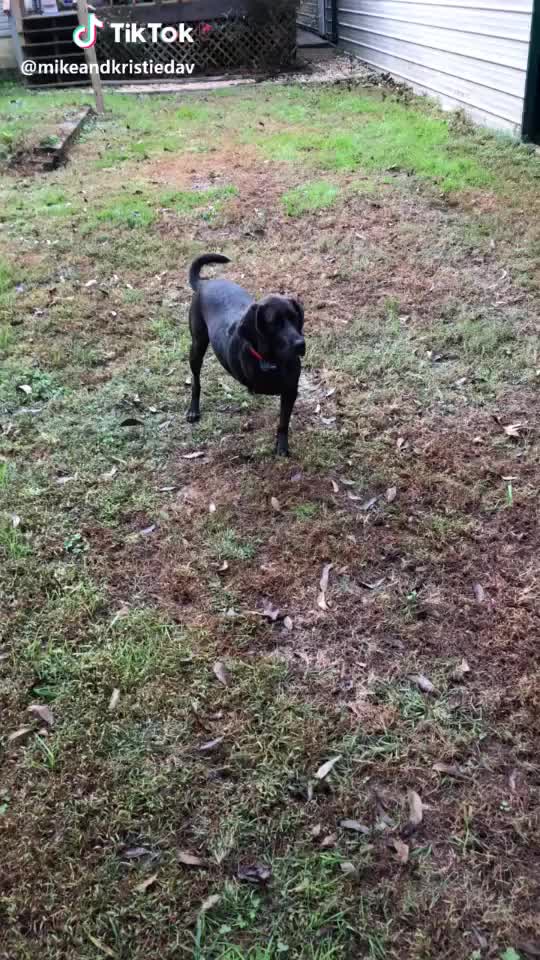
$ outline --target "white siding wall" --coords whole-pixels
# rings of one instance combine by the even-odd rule
[[[462,108],[475,121],[497,129],[519,134],[522,116],[533,0],[338,0],[339,44],[370,65],[408,83],[419,92],[436,96],[445,108]]]
[[[9,17],[2,11],[2,4],[0,0],[0,71],[4,69],[14,69],[16,66],[16,62],[14,50],[11,38]]]

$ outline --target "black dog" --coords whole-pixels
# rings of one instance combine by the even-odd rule
[[[189,314],[192,343],[190,353],[190,363],[192,374],[192,397],[187,419],[192,423],[200,418],[200,372],[209,341],[222,366],[252,393],[281,396],[280,415],[277,436],[276,453],[288,456],[288,431],[290,418],[296,399],[301,366],[299,358],[305,354],[305,341],[302,333],[304,316],[302,307],[296,300],[273,294],[257,302],[239,285],[223,279],[200,279],[200,270],[204,265],[230,262],[226,255],[208,254],[195,259],[190,268],[189,281],[194,293]]]

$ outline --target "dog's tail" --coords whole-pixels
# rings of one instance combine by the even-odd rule
[[[195,259],[190,267],[189,276],[189,282],[191,287],[195,292],[198,289],[200,280],[200,271],[205,265],[230,263],[230,260],[227,256],[219,254],[205,254]]]

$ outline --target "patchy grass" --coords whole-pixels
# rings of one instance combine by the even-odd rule
[[[339,194],[339,188],[325,181],[315,181],[297,187],[283,195],[282,200],[285,211],[288,216],[299,216],[307,212],[312,212],[330,207],[334,202]]]
[[[175,97],[108,96],[109,116],[84,131],[67,167],[29,180],[10,172],[0,186],[0,688],[3,701],[1,814],[6,870],[0,888],[0,912],[6,956],[46,960],[191,956],[200,960],[341,960],[362,955],[377,960],[527,958],[538,943],[538,706],[538,458],[537,158],[522,148],[460,124],[425,102],[367,88],[349,91],[264,85],[182,105]],[[203,368],[203,419],[193,427],[183,419],[188,402],[187,268],[192,257],[213,249],[231,256],[227,274],[259,295],[274,290],[303,297],[309,349],[292,431],[293,460],[277,463],[271,453],[277,403],[247,395],[208,355]],[[2,92],[12,144],[43,135],[52,109],[62,114],[85,98],[67,93],[33,94],[14,86]],[[409,825],[410,789],[424,802],[421,823]],[[326,610],[319,597],[321,573],[329,563]],[[55,724],[30,711],[34,704],[49,707]],[[317,770],[339,757],[322,780]]]

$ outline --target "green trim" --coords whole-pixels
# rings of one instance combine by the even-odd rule
[[[540,0],[533,0],[533,8],[526,82],[522,126],[522,135],[523,139],[535,142],[540,142]]]

